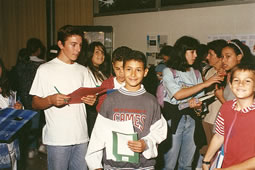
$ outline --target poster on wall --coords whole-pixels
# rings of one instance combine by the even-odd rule
[[[236,35],[235,34],[234,39],[238,39],[249,47],[253,55],[254,54],[255,56],[255,34],[239,34],[241,35]]]
[[[160,35],[158,36],[159,40],[159,47],[160,49],[164,46],[168,44],[168,35]]]
[[[159,53],[160,50],[163,46],[168,44],[168,35],[152,34],[148,34],[147,37],[147,51],[150,52],[155,52]]]
[[[153,53],[151,52],[157,53],[155,52],[159,52],[159,42],[158,35],[152,34],[148,35],[147,36],[147,51]]]
[[[168,35],[166,34],[148,34],[147,37],[147,50],[146,55],[147,59],[148,67],[152,65],[156,65],[163,60],[162,56],[159,56],[160,49],[164,46],[168,44]]]
[[[147,62],[147,67],[149,67],[153,65],[156,65],[156,59],[158,55],[158,53],[154,52],[146,52]]]
[[[232,39],[232,35],[228,34],[221,34],[219,35],[209,35],[208,38],[208,42],[220,39],[224,39],[224,40],[228,41]]]

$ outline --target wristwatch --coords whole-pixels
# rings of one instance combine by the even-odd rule
[[[210,161],[206,161],[202,160],[202,164],[210,165],[211,162]]]

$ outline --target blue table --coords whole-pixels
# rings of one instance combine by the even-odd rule
[[[15,137],[18,131],[30,120],[38,113],[36,111],[28,110],[18,110],[11,108],[6,108],[1,110],[0,111],[0,143],[10,143]]]

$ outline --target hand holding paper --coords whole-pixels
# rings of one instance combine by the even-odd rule
[[[59,107],[57,106],[62,106],[67,104],[69,103],[67,103],[70,98],[69,96],[62,94],[55,94],[50,96],[49,95],[49,100],[50,104]]]
[[[69,96],[72,98],[69,100],[69,104],[81,103],[81,102],[85,101],[85,103],[88,102],[87,104],[91,105],[91,104],[93,105],[94,104],[93,101],[95,102],[95,98],[91,96],[95,96],[103,93],[106,93],[107,89],[100,87],[92,88],[80,87],[80,88],[76,90],[67,96]],[[87,95],[87,98],[82,98],[85,97],[86,97]]]
[[[138,152],[139,153],[143,152],[146,148],[146,144],[144,140],[142,138],[141,140],[135,141],[128,141],[128,147],[134,152]]]
[[[117,153],[121,155],[125,155],[134,156],[134,152],[129,148],[128,143],[129,140],[133,140],[133,136],[131,135],[127,135],[118,133],[117,136],[118,142],[117,146],[118,145]]]
[[[113,149],[112,151],[116,161],[136,163],[140,162],[139,161],[139,153],[132,150],[133,149],[140,152],[141,148],[140,142],[137,142],[137,137],[138,139],[137,133],[127,134],[117,132],[113,131],[112,133],[113,137],[113,143],[112,145]],[[106,150],[107,152],[107,148],[106,146]],[[130,147],[131,144],[131,149]]]
[[[91,106],[94,105],[94,104],[96,101],[97,96],[95,95],[87,95],[89,96],[85,96],[81,98],[82,102],[86,104],[91,105]]]

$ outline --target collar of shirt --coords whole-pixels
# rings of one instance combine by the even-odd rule
[[[255,110],[255,99],[253,103],[253,104],[247,107],[240,110],[241,113],[248,113],[250,111]],[[232,109],[235,110],[236,110],[237,101],[235,98],[233,101]]]
[[[134,91],[130,91],[124,87],[124,86],[119,89],[119,92],[126,95],[131,96],[137,96],[142,94],[146,92],[146,91],[143,85],[140,86],[142,87],[138,90],[133,92]]]

